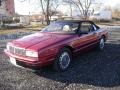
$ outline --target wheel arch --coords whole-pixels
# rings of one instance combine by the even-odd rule
[[[66,48],[70,50],[73,56],[73,48],[71,46],[67,45],[66,45],[62,48]]]
[[[102,39],[103,37],[106,43],[106,38],[108,38],[104,35],[102,35]]]

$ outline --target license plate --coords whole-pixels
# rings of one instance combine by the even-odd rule
[[[12,57],[10,57],[10,62],[14,65],[16,65],[16,59]]]

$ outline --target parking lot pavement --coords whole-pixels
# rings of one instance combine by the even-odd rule
[[[38,72],[28,70],[14,67],[14,66],[9,63],[7,59],[8,59],[3,52],[3,50],[7,41],[3,42],[0,42],[0,90],[120,90],[120,29],[118,30],[119,29],[115,30],[110,30],[110,34],[109,39],[106,44],[105,50],[101,52],[95,51],[97,50],[89,51],[90,52],[77,56],[79,57],[74,58],[74,60],[71,65],[71,66],[67,71],[63,72],[55,72],[50,68],[48,67],[40,69]]]

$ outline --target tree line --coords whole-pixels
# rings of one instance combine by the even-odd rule
[[[82,18],[83,19],[85,20],[88,19],[89,15],[89,11],[91,6],[94,1],[95,0],[63,0],[63,2],[68,4],[69,6],[70,4],[70,8],[71,14],[70,14],[72,18],[72,5],[77,8],[78,8],[79,11]],[[46,21],[48,25],[50,22],[50,17],[55,14],[54,12],[56,11],[58,6],[59,6],[58,0],[40,0],[40,4],[42,9],[42,12],[45,17],[45,21]]]
[[[61,1],[67,4],[71,6],[70,7],[71,14],[70,14],[72,18],[72,6],[76,7],[79,11],[82,18],[82,19],[86,19],[84,20],[88,19],[89,15],[89,11],[91,6],[94,1],[95,0],[63,0]],[[39,4],[42,10],[42,14],[44,15],[45,21],[48,23],[46,24],[50,24],[50,20],[51,16],[55,15],[58,7],[59,5],[59,0],[38,0],[39,2]],[[30,0],[19,0],[20,2],[29,1],[30,3]],[[1,2],[4,0],[0,0],[0,5],[1,7]]]

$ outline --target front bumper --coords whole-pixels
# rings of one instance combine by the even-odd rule
[[[21,56],[11,53],[6,49],[4,51],[6,55],[15,59],[16,61],[16,65],[14,64],[16,66],[28,68],[34,69],[42,67],[42,63],[37,59],[39,58],[33,58],[29,57]]]

